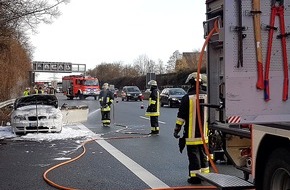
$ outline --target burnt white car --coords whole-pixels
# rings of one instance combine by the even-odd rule
[[[51,94],[36,94],[34,95],[24,96],[16,99],[13,106],[13,111],[11,115],[11,125],[12,129],[15,134],[25,134],[28,132],[56,132],[61,133],[63,124],[62,119],[63,117],[61,111],[58,107],[58,100],[56,96]]]

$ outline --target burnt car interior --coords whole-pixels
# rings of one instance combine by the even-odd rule
[[[138,88],[134,87],[131,87],[127,88],[127,91],[130,92],[140,92],[140,90]]]
[[[54,108],[58,108],[58,101],[55,95],[41,94],[34,94],[36,95],[31,95],[19,98],[15,101],[14,106],[13,106],[15,110],[18,108],[29,105],[50,105],[56,107]]]

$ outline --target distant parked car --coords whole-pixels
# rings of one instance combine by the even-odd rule
[[[139,101],[137,100],[143,101],[143,95],[140,90],[137,86],[124,86],[121,93],[122,101],[127,100],[127,101],[132,100]]]
[[[116,88],[110,88],[109,90],[114,94],[114,98],[117,98],[118,96],[118,89]]]
[[[164,105],[168,105],[170,107],[178,107],[180,104],[182,97],[187,93],[181,88],[164,88],[160,94],[160,103],[162,108]]]
[[[11,115],[11,124],[14,134],[24,134],[28,132],[61,132],[63,124],[62,119],[62,114],[58,106],[58,102],[57,97],[53,94],[33,94],[35,95],[24,96],[16,99],[13,106],[13,111]]]

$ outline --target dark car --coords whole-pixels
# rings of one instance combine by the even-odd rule
[[[143,95],[140,90],[137,86],[124,86],[121,93],[122,101],[127,100],[127,101],[132,100],[138,101],[138,100],[142,101],[143,99]]]
[[[109,89],[113,94],[115,99],[116,98],[118,97],[118,89],[116,88],[109,88]]]
[[[168,105],[170,107],[178,107],[180,104],[182,97],[187,93],[181,88],[167,88],[163,89],[160,95],[160,103],[162,108],[164,105]]]

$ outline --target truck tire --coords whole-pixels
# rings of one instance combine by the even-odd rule
[[[255,175],[263,175],[263,190],[289,190],[290,188],[290,151],[286,148],[279,148],[275,150],[274,150],[270,156],[265,166],[265,171],[263,174],[261,173]]]
[[[83,94],[79,94],[79,98],[80,100],[84,100],[85,98],[85,96]]]

